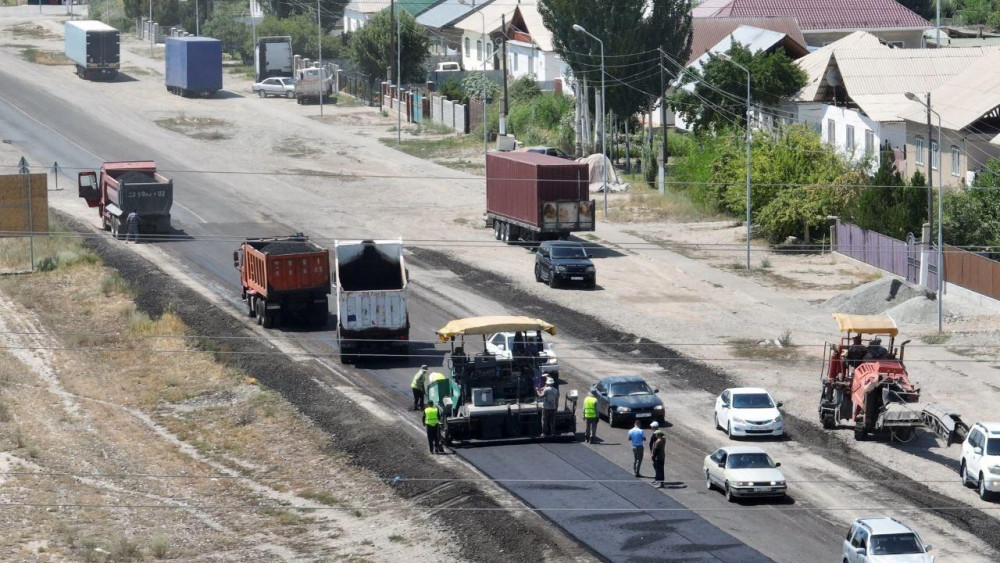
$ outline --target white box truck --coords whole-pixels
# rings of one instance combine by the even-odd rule
[[[337,334],[341,358],[344,363],[355,361],[363,354],[387,354],[393,358],[407,358],[409,349],[408,341],[410,325],[407,307],[408,273],[405,266],[403,241],[393,240],[335,241],[335,281],[337,304]]]
[[[293,63],[292,40],[290,36],[276,36],[274,37],[259,37],[255,46],[254,55],[255,83],[273,77],[281,77],[292,78],[294,70]]]

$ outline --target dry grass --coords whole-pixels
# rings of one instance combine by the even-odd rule
[[[739,339],[730,341],[730,354],[735,357],[747,359],[762,360],[787,359],[796,356],[796,349],[783,345],[778,347],[772,340]],[[786,334],[782,335],[781,339],[786,341],[791,345],[791,337],[786,330]]]
[[[58,36],[43,27],[44,26],[28,23],[23,23],[6,28],[14,36],[20,38],[27,38],[44,39],[55,38]]]
[[[308,158],[320,155],[324,152],[322,148],[318,147],[316,141],[308,141],[297,136],[293,136],[285,139],[273,147],[274,152],[285,155],[292,158]]]
[[[209,117],[189,117],[182,113],[178,116],[156,120],[155,123],[161,127],[184,135],[194,139],[212,141],[225,140],[232,137],[232,123],[227,121]]]
[[[32,48],[28,48],[21,51],[22,58],[30,62],[50,66],[58,66],[71,65],[75,64],[62,53],[54,51],[45,51]]]
[[[616,222],[652,222],[669,220],[683,222],[719,220],[719,216],[702,208],[681,193],[671,191],[662,196],[658,193],[640,188],[633,188],[625,198],[617,199],[609,209],[609,220]]]

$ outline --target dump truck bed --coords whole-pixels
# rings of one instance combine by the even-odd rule
[[[249,240],[244,243],[244,284],[259,295],[272,298],[277,294],[285,293],[322,291],[323,295],[330,293],[330,271],[329,254],[327,250],[307,240],[279,240]]]

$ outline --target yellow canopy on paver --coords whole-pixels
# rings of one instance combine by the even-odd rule
[[[846,333],[877,334],[887,334],[894,337],[898,334],[898,329],[893,319],[886,316],[874,316],[854,315],[839,313],[834,313],[833,316],[837,323],[840,331]]]
[[[556,335],[556,328],[544,320],[521,316],[485,316],[460,319],[451,321],[444,327],[437,332],[441,341],[445,342],[456,336],[467,335],[486,335],[501,332],[510,332],[540,330]]]

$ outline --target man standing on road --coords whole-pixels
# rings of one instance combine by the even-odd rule
[[[423,410],[424,406],[425,386],[425,381],[428,370],[428,365],[422,365],[420,369],[412,379],[411,386],[414,404],[412,409],[417,411]]]
[[[633,466],[635,477],[640,477],[640,468],[643,460],[645,436],[639,420],[636,420],[632,429],[627,433],[633,450],[634,458],[634,462]]]
[[[433,401],[427,401],[427,406],[424,410],[423,419],[423,423],[426,429],[429,450],[432,455],[441,450],[438,434],[439,412]]]
[[[592,443],[597,438],[596,433],[598,423],[597,402],[597,398],[592,395],[588,395],[583,402],[583,413],[585,421],[585,439],[586,443]]]
[[[553,425],[556,411],[558,407],[559,396],[559,392],[555,386],[555,380],[550,377],[546,379],[546,385],[541,390],[536,392],[538,396],[542,399],[542,433],[540,437],[544,438],[552,435],[554,429]]]
[[[654,421],[651,425],[654,431],[651,437],[651,456],[654,468],[654,485],[658,488],[664,488],[665,451],[666,436],[659,428],[658,423]]]
[[[133,210],[127,216],[126,220],[127,232],[125,240],[126,244],[128,243],[130,239],[135,243],[137,243],[139,230],[140,218],[137,212]]]

